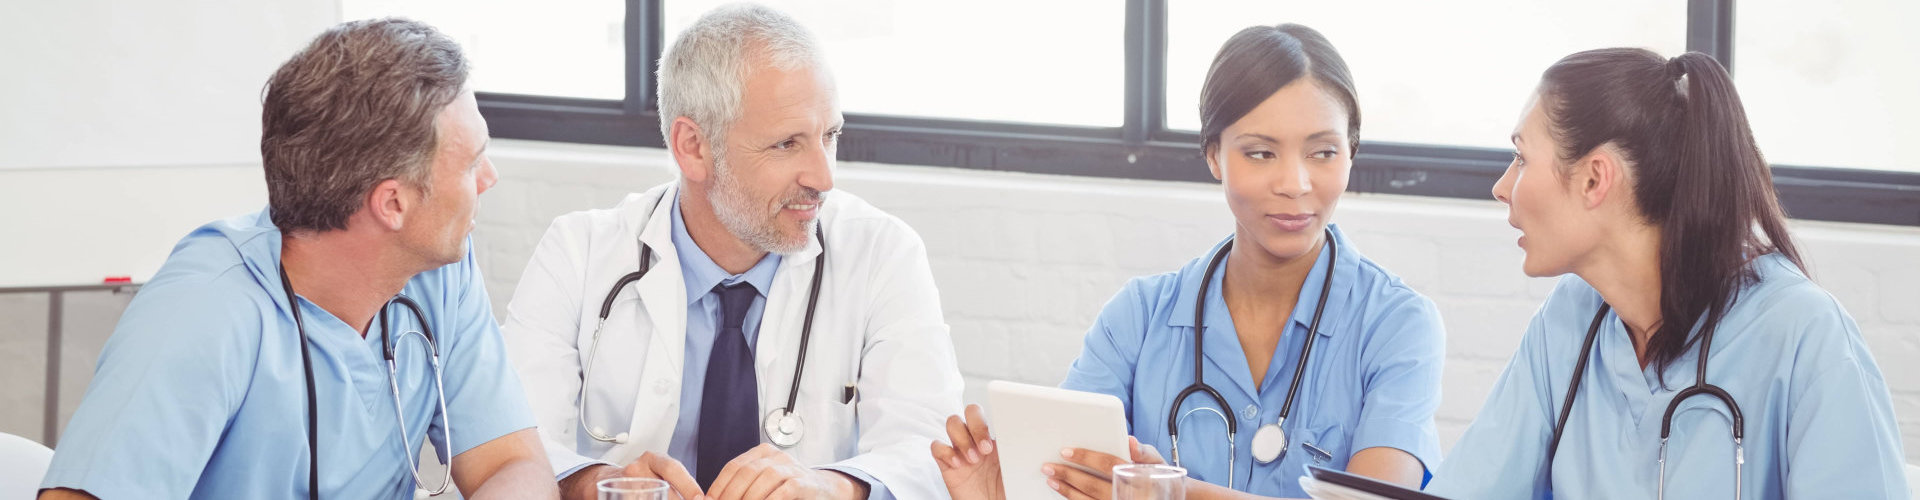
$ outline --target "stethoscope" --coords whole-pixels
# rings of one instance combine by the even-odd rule
[[[1222,409],[1227,408],[1227,403],[1217,391],[1205,382],[1202,367],[1203,358],[1204,318],[1207,294],[1212,277],[1233,246],[1233,241],[1230,237],[1212,257],[1198,289],[1194,312],[1194,382],[1182,390],[1173,400],[1169,410],[1168,425],[1172,446],[1172,461],[1176,466],[1180,466],[1179,432],[1180,424],[1193,413],[1204,411],[1214,414],[1226,423],[1229,452],[1229,490],[1234,487],[1236,456],[1237,426],[1234,419],[1215,409],[1202,406],[1182,414],[1179,410],[1185,399],[1194,393],[1202,393],[1216,400]],[[1337,257],[1337,243],[1330,229],[1325,232],[1328,256],[1323,283],[1305,341],[1277,421],[1264,425],[1257,430],[1252,442],[1252,455],[1257,462],[1264,465],[1274,462],[1286,454],[1287,440],[1283,425],[1288,417],[1310,356],[1330,291]]]
[[[782,448],[791,448],[801,441],[804,431],[804,420],[795,411],[798,392],[804,371],[811,330],[817,307],[827,249],[822,229],[816,224],[815,236],[822,248],[814,266],[804,323],[788,398],[784,407],[770,412],[763,421],[763,432],[772,443]],[[577,398],[577,407],[582,427],[589,437],[597,441],[625,445],[630,435],[624,432],[609,436],[602,427],[588,425],[587,403],[599,338],[616,297],[627,285],[640,279],[650,270],[652,257],[651,247],[642,242],[638,271],[626,274],[616,281],[604,298],[599,310],[597,322],[587,354],[582,385]],[[654,211],[660,210],[667,197],[663,196],[661,202],[656,204]]]
[[[415,498],[419,499],[445,492],[451,483],[450,477],[451,467],[443,467],[443,479],[436,488],[425,490],[419,472],[419,458],[414,450],[409,450],[411,441],[407,432],[397,381],[397,364],[395,360],[395,346],[410,335],[419,335],[427,348],[438,400],[438,411],[442,421],[442,443],[452,446],[438,347],[422,309],[411,299],[403,295],[397,295],[381,307],[377,320],[380,325],[383,355],[386,362],[403,451],[409,462],[409,468],[416,482]],[[301,352],[305,375],[307,403],[307,436],[309,447],[309,498],[318,500],[317,401],[314,376],[308,342],[299,305],[284,266],[279,266],[279,272],[301,342]],[[419,321],[422,330],[402,332],[396,340],[389,337],[388,310],[396,302],[411,311]]]
[[[1677,393],[1668,405],[1662,418],[1658,461],[1660,469],[1655,498],[1663,498],[1666,475],[1665,466],[1672,419],[1680,404],[1689,397],[1707,395],[1719,400],[1729,409],[1732,422],[1732,436],[1735,452],[1735,499],[1741,498],[1741,480],[1744,461],[1744,422],[1741,410],[1731,395],[1718,386],[1706,383],[1708,356],[1714,328],[1709,327],[1702,332],[1697,364],[1697,377],[1694,385]],[[1548,483],[1550,489],[1553,460],[1572,406],[1574,402],[1599,329],[1611,307],[1604,302],[1592,319],[1550,442],[1547,465]]]

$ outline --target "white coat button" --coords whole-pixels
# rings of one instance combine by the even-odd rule
[[[1250,404],[1243,408],[1242,414],[1242,418],[1249,421],[1254,420],[1258,417],[1259,409],[1256,405]]]
[[[662,379],[656,381],[655,388],[656,395],[666,395],[671,388],[672,382],[668,380]]]

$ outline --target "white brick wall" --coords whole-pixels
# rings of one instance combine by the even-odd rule
[[[835,184],[908,221],[925,239],[968,389],[967,400],[980,401],[985,380],[1006,379],[1047,385],[1058,383],[1080,348],[1083,333],[1104,303],[1131,276],[1169,271],[1204,251],[1231,229],[1230,216],[1216,185],[1117,180],[866,164],[841,164]],[[1437,302],[1448,328],[1448,356],[1438,421],[1443,443],[1450,447],[1472,418],[1515,347],[1529,317],[1554,282],[1526,277],[1518,270],[1522,254],[1511,242],[1518,234],[1504,223],[1504,209],[1495,202],[1346,194],[1336,218],[1361,249]],[[501,312],[532,249],[552,218],[568,211],[609,206],[626,194],[672,179],[669,161],[660,150],[499,141],[490,150],[503,181],[482,199],[477,249],[497,312]],[[1793,226],[1817,280],[1835,293],[1858,321],[1892,389],[1909,461],[1920,462],[1920,228],[1800,222]]]

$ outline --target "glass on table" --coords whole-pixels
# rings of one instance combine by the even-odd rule
[[[647,478],[611,478],[597,482],[598,500],[671,500],[669,485],[663,480]]]
[[[1186,470],[1180,467],[1161,464],[1122,464],[1114,467],[1112,471],[1112,496],[1114,500],[1184,500],[1185,490]]]

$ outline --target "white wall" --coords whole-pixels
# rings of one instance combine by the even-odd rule
[[[257,162],[261,91],[273,69],[338,18],[336,0],[279,0],[271,2],[236,0],[72,0],[55,2],[10,1],[0,17],[0,151],[0,273],[0,287],[97,283],[110,275],[145,280],[164,259],[167,249],[186,231],[216,217],[263,207],[266,199]]]
[[[0,167],[201,165],[241,163],[257,160],[260,94],[269,74],[284,60],[337,19],[335,0],[278,0],[270,2],[239,0],[65,0],[53,2],[9,1],[0,15],[0,66],[7,76],[0,78]]]
[[[925,240],[968,387],[967,400],[980,402],[985,381],[1003,379],[1049,385],[1058,383],[1080,348],[1082,335],[1105,302],[1131,276],[1168,271],[1197,256],[1229,231],[1232,222],[1216,185],[1119,180],[868,164],[841,164],[835,184],[908,221]],[[1493,202],[1348,193],[1335,217],[1361,250],[1437,302],[1448,330],[1444,396],[1438,419],[1444,444],[1450,446],[1470,421],[1514,349],[1534,309],[1553,285],[1553,279],[1526,278],[1518,269],[1523,254],[1511,243],[1518,234],[1505,223],[1505,209]],[[610,206],[626,194],[672,179],[663,150],[498,141],[490,151],[503,181],[482,198],[475,242],[496,310],[500,315],[533,247],[553,217],[569,211]],[[1909,461],[1920,461],[1920,306],[1920,228],[1801,221],[1792,226],[1817,280],[1837,296],[1859,323],[1893,392]]]

